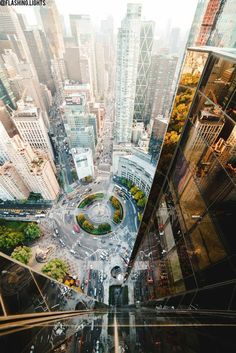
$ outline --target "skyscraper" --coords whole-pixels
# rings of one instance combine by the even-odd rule
[[[196,39],[196,45],[201,46],[202,46],[206,45],[208,40],[210,36],[215,23],[217,20],[218,15],[218,11],[219,11],[221,6],[223,6],[224,1],[220,0],[209,0],[209,1],[205,10],[205,11],[199,31],[198,35]]]
[[[148,80],[150,71],[151,63],[151,58],[153,41],[154,31],[154,22],[150,21],[142,21],[141,24],[140,37],[140,41],[139,58],[137,75],[136,86],[135,100],[134,107],[134,119],[138,122],[145,122],[145,108],[147,96],[148,88]]]
[[[12,200],[17,199],[15,200],[27,199],[29,195],[29,190],[25,184],[15,168],[11,162],[7,161],[4,165],[0,167],[0,199],[3,200]]]
[[[55,176],[52,165],[47,154],[39,150],[33,150],[27,142],[23,142],[19,136],[20,135],[16,135],[7,142],[7,148],[9,159],[13,164],[18,173],[29,190],[35,193],[40,193],[44,199],[49,200],[55,200],[58,195],[60,190],[59,185]]]
[[[159,115],[168,116],[171,106],[174,90],[174,80],[178,57],[167,55],[153,55],[151,61],[150,76],[149,74],[147,93],[146,103],[145,110],[145,116],[146,122],[149,122],[151,118],[155,118]]]
[[[17,103],[17,110],[13,113],[12,118],[14,122],[23,141],[28,142],[32,148],[41,150],[47,153],[51,160],[54,159],[52,147],[47,133],[47,129],[44,123],[42,115],[40,109],[35,106],[31,97],[24,97],[19,101]]]
[[[127,4],[127,13],[121,24],[121,28],[119,28],[117,42],[117,57],[116,80],[115,95],[116,99],[115,106],[116,140],[119,143],[130,143],[131,139],[135,97],[138,66],[140,47],[141,12],[141,4]]]

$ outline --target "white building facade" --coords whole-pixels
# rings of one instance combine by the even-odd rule
[[[116,96],[115,107],[116,138],[117,143],[131,143],[132,126],[134,110],[135,95],[136,89],[136,83],[139,59],[140,41],[141,15],[141,4],[127,4],[127,13],[125,18],[122,23],[118,33],[117,44],[117,60],[115,96]]]
[[[74,162],[75,165],[78,178],[80,180],[84,179],[86,177],[90,176],[94,179],[94,167],[92,150],[88,148],[73,148],[71,151]]]

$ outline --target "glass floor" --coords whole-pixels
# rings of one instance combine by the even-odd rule
[[[227,314],[221,315],[211,313],[211,315],[205,314],[178,312],[164,313],[149,309],[129,309],[112,310],[108,312],[81,312],[58,319],[53,319],[42,322],[42,318],[25,319],[9,323],[0,329],[0,353],[57,353],[61,352],[72,353],[158,353],[212,353],[236,353],[236,316]]]

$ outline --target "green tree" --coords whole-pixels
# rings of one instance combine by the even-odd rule
[[[138,190],[139,192],[139,189],[136,185],[134,186],[130,189],[131,194],[133,195],[137,193]]]
[[[0,237],[0,249],[3,251],[7,251],[11,250],[17,246],[22,244],[24,240],[24,235],[23,233],[18,231],[14,231],[10,229],[7,229],[4,234],[1,234]]]
[[[122,177],[121,176],[121,180],[120,180],[122,185],[126,186],[128,181],[126,178]]]
[[[83,227],[88,230],[90,231],[94,230],[94,227],[92,223],[91,223],[87,220],[86,219],[83,223]]]
[[[129,180],[128,179],[127,186],[130,190],[131,189],[133,185],[133,183]]]
[[[141,222],[143,214],[140,212],[138,212],[138,220]]]
[[[25,229],[24,231],[25,239],[26,242],[31,242],[35,240],[40,238],[41,232],[40,228],[39,227],[36,223],[30,223]]]
[[[143,199],[138,200],[137,205],[138,207],[143,208],[145,207],[147,200],[147,198],[145,197],[141,198]]]
[[[111,196],[109,200],[110,200],[114,208],[119,209],[120,209],[120,202],[115,197]]]
[[[113,221],[117,223],[119,223],[121,220],[121,211],[120,210],[116,210],[114,213],[113,217]]]
[[[92,182],[93,179],[91,175],[90,176],[86,176],[85,179],[86,182],[88,183]]]
[[[54,259],[53,259],[47,263],[42,267],[42,272],[52,278],[55,279],[60,282],[63,282],[63,280],[68,270],[68,266],[63,260],[56,258]]]
[[[72,170],[71,174],[72,174],[73,181],[74,181],[78,180],[78,176],[76,170]]]
[[[100,225],[99,223],[97,230],[101,232],[106,232],[107,230],[107,232],[111,230],[111,227],[109,223],[101,223]]]
[[[140,190],[136,192],[134,196],[134,198],[137,202],[140,198],[141,200],[144,196],[144,195],[143,191]]]
[[[81,224],[86,220],[85,216],[81,213],[82,214],[77,215],[77,217],[76,217],[79,224]]]
[[[25,246],[19,246],[15,248],[11,255],[12,258],[19,261],[20,262],[24,264],[28,264],[29,261],[32,255],[31,249],[29,247]]]

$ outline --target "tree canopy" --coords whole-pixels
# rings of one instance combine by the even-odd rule
[[[15,248],[11,255],[12,258],[19,261],[20,262],[24,264],[28,264],[29,261],[32,255],[31,249],[29,247],[25,246],[19,246]]]
[[[25,239],[26,242],[31,242],[39,238],[40,238],[41,232],[40,228],[39,227],[36,223],[30,223],[25,229],[24,231]]]
[[[56,258],[54,259],[53,259],[47,263],[42,267],[42,272],[52,278],[55,279],[60,282],[63,282],[63,280],[68,270],[68,266],[63,260]]]

